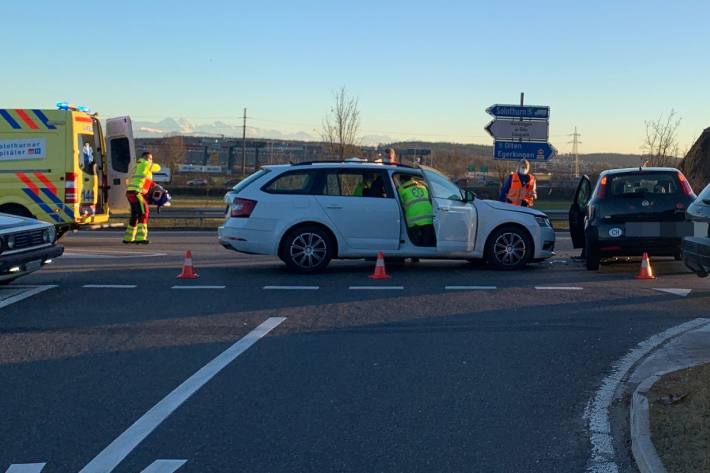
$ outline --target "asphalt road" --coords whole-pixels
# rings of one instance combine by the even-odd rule
[[[639,261],[607,263],[600,272],[589,272],[573,259],[569,240],[560,234],[558,257],[519,272],[494,272],[481,265],[449,260],[387,265],[392,280],[371,281],[372,261],[335,262],[326,273],[310,276],[290,275],[275,258],[241,255],[221,249],[212,232],[154,232],[150,247],[123,247],[118,233],[83,232],[65,237],[66,253],[51,266],[0,290],[0,472],[14,464],[17,472],[41,471],[46,472],[226,472],[583,472],[590,457],[589,433],[582,413],[614,362],[645,338],[680,323],[708,315],[710,282],[688,273],[682,264],[671,260],[653,261],[659,277],[656,281],[635,281]],[[191,249],[199,280],[176,280],[186,249]],[[686,297],[656,290],[666,288],[691,289]]]

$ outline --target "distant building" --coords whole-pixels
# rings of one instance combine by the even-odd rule
[[[150,150],[157,155],[156,161],[161,162],[161,153],[164,159],[168,159],[177,164],[182,164],[223,166],[225,173],[240,173],[242,166],[242,156],[243,144],[241,139],[221,137],[168,136],[159,138],[139,138],[135,140],[137,154]],[[255,139],[247,139],[244,144],[246,171],[250,172],[262,165],[292,162],[299,162],[326,159],[326,155],[322,143]]]

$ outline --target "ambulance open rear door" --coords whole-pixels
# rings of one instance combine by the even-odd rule
[[[127,181],[130,177],[130,173],[135,163],[135,148],[132,129],[131,117],[118,117],[106,120],[106,139],[108,170],[108,198],[110,210],[114,212],[126,212],[130,210],[128,202],[125,195],[127,187]]]

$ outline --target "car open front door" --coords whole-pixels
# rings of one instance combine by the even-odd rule
[[[473,203],[464,201],[464,196],[461,190],[456,185],[443,175],[426,168],[424,174],[432,199],[434,218],[434,227],[437,243],[437,253],[445,255],[470,253],[473,249],[475,244],[477,220],[477,211]]]
[[[580,180],[574,196],[574,199],[569,211],[569,226],[572,242],[574,248],[580,248],[584,247],[584,241],[585,237],[584,232],[585,218],[587,211],[587,205],[591,197],[591,180],[585,175]]]
[[[107,172],[109,192],[109,207],[111,211],[129,211],[129,206],[125,195],[129,174],[135,162],[135,149],[131,122],[130,117],[119,117],[106,120],[106,139],[108,170]]]

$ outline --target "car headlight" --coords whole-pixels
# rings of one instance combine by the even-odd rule
[[[9,235],[6,240],[6,243],[7,249],[13,249],[15,246],[15,236],[13,235]]]
[[[539,226],[544,227],[551,227],[551,223],[549,218],[548,217],[536,216],[535,219]]]
[[[43,238],[45,243],[53,243],[55,240],[56,234],[56,230],[53,226],[48,228],[43,232]]]

